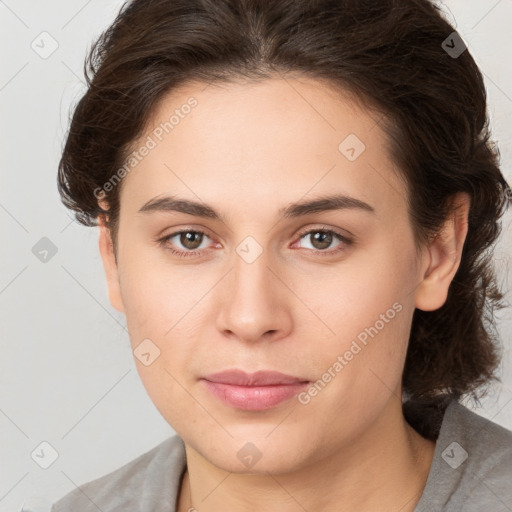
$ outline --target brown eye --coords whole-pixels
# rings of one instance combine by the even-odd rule
[[[200,231],[190,230],[182,230],[168,235],[158,240],[158,243],[167,250],[168,250],[173,254],[181,257],[196,256],[200,254],[205,247],[202,246],[205,239],[209,239],[208,235]]]
[[[306,248],[312,251],[316,251],[319,255],[323,255],[327,256],[342,251],[352,244],[353,241],[331,229],[310,229],[309,231],[303,232],[300,236],[300,247]],[[310,247],[303,245],[305,242],[309,242]],[[337,244],[333,245],[337,240]]]
[[[182,246],[187,249],[192,250],[198,249],[201,244],[203,238],[203,234],[198,232],[190,231],[185,232],[181,232],[179,235],[179,241]]]
[[[313,246],[317,249],[326,249],[330,246],[332,242],[334,237],[333,237],[332,233],[324,231],[319,231],[311,233],[314,236],[309,235]]]

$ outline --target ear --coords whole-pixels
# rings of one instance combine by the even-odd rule
[[[458,192],[453,199],[453,211],[445,222],[440,232],[424,251],[425,258],[422,267],[421,281],[415,292],[415,304],[417,308],[426,311],[433,311],[442,307],[446,301],[450,284],[459,267],[464,243],[466,238],[468,227],[468,218],[470,207],[470,196],[464,192]]]
[[[110,302],[113,307],[120,312],[124,313],[124,306],[121,293],[118,269],[110,231],[107,226],[103,215],[98,216],[99,226],[99,248],[105,272]]]

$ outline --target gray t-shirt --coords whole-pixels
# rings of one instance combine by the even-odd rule
[[[480,416],[453,400],[446,409],[437,438],[433,460],[424,490],[413,512],[512,512],[512,432]],[[112,472],[85,484],[67,494],[53,505],[51,512],[169,512],[175,511],[181,480],[186,468],[185,445],[179,436],[174,435],[151,450]]]

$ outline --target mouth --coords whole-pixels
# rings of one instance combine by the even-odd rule
[[[308,380],[274,371],[260,371],[250,374],[238,369],[233,369],[205,376],[201,380],[209,391],[217,398],[227,405],[237,409],[255,411],[267,410],[295,396],[311,383]]]

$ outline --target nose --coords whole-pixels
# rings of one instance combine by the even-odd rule
[[[292,328],[292,305],[293,294],[284,283],[285,279],[279,276],[278,268],[274,265],[265,250],[254,261],[249,262],[235,253],[230,273],[223,280],[222,285],[216,291],[215,303],[217,310],[217,328],[222,335],[247,343],[253,343],[262,340],[275,341],[287,336]]]

